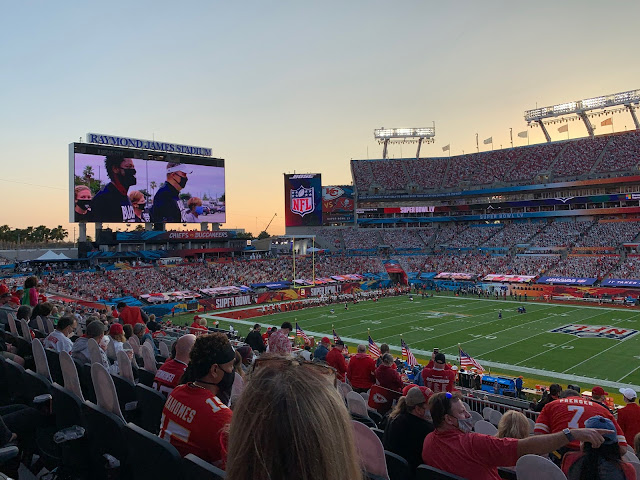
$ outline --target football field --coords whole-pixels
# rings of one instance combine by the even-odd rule
[[[416,357],[424,359],[429,357],[434,346],[445,353],[449,361],[457,363],[459,343],[465,352],[480,362],[485,369],[556,379],[561,383],[577,383],[587,390],[595,383],[613,388],[624,385],[631,385],[640,390],[640,311],[633,308],[610,308],[595,306],[561,305],[532,302],[500,301],[468,297],[440,296],[424,299],[415,294],[413,302],[406,296],[382,299],[378,302],[364,301],[345,309],[343,304],[282,313],[241,321],[210,315],[206,317],[218,319],[223,329],[232,323],[244,336],[256,320],[264,326],[280,326],[283,321],[297,322],[307,335],[331,337],[332,325],[338,334],[351,348],[360,343],[367,343],[367,329],[377,344],[388,343],[394,354],[399,356],[401,335]],[[581,336],[573,334],[550,332],[561,327],[566,331],[581,332]],[[518,306],[526,306],[527,313],[522,314],[517,312]]]

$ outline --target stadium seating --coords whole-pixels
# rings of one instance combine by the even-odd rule
[[[388,478],[388,474],[383,446],[378,436],[362,423],[357,421],[352,421],[352,425],[354,430],[355,441],[361,465],[365,472],[384,478]]]
[[[181,456],[174,446],[167,441],[155,435],[132,423],[128,423],[125,427],[126,444],[129,452],[129,458],[128,467],[134,478],[148,478],[152,479],[169,478],[178,478],[182,476],[180,468],[181,464]]]
[[[415,479],[418,480],[468,480],[463,478],[456,475],[450,474],[434,467],[429,466],[424,464],[417,467]]]
[[[541,477],[549,480],[566,480],[566,477],[562,471],[552,462],[538,455],[532,455],[528,454],[519,458],[516,464],[516,472],[518,480],[539,480]]]
[[[136,424],[148,431],[155,434],[159,433],[162,411],[166,401],[166,397],[156,390],[145,385],[138,383],[135,387],[135,391],[137,402],[137,415]]]
[[[225,472],[192,454],[188,454],[183,459],[181,470],[182,475],[186,478],[189,478],[201,480],[220,480],[226,477]]]
[[[413,475],[406,459],[392,452],[385,450],[384,452],[388,475],[390,480],[409,480]]]

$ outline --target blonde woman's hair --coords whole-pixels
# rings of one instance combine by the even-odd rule
[[[109,335],[113,340],[118,341],[124,343],[128,340],[126,338],[124,334],[124,333],[122,334],[111,334]]]
[[[79,193],[84,190],[88,190],[91,194],[91,191],[89,187],[84,185],[79,185],[74,187],[74,199],[77,200]]]
[[[523,439],[529,437],[530,433],[530,425],[525,415],[520,412],[514,410],[510,410],[504,413],[498,425],[498,431],[496,435],[499,438],[508,438]]]
[[[399,415],[403,413],[410,413],[414,410],[416,406],[420,405],[424,405],[426,401],[422,404],[418,404],[410,407],[406,403],[406,396],[401,396],[398,400],[394,408],[389,414],[389,419],[395,419]]]
[[[266,362],[246,378],[245,389],[235,405],[229,435],[228,460],[226,474],[227,480],[328,480],[350,480],[362,478],[350,416],[336,388],[315,369],[325,368],[320,365],[297,365],[282,357],[282,361]]]

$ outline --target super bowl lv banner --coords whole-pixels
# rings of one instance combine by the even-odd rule
[[[304,226],[320,226],[322,223],[322,199],[321,174],[285,174],[285,221],[287,227]]]

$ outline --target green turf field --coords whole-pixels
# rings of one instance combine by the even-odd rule
[[[586,389],[596,382],[605,386],[640,385],[640,333],[621,340],[605,338],[580,338],[574,335],[548,332],[553,329],[569,324],[595,325],[640,330],[640,310],[591,306],[568,306],[530,302],[495,301],[470,297],[437,296],[426,300],[415,294],[412,302],[407,296],[383,299],[378,302],[365,301],[356,305],[350,304],[347,312],[341,304],[334,305],[335,313],[331,315],[329,306],[276,314],[255,319],[264,326],[271,325],[279,326],[284,321],[297,322],[307,335],[331,336],[332,325],[343,340],[352,347],[359,343],[366,343],[368,328],[376,344],[388,343],[394,353],[400,352],[400,334],[408,344],[415,356],[424,358],[429,356],[433,347],[437,347],[455,362],[458,352],[458,344],[485,367],[504,372],[520,372],[530,377],[557,379],[563,383],[579,383]],[[245,336],[254,320],[235,321],[208,315],[219,320],[222,329],[231,324]],[[527,314],[519,314],[516,310],[519,305],[526,305]],[[497,318],[499,309],[503,310],[502,319]]]

